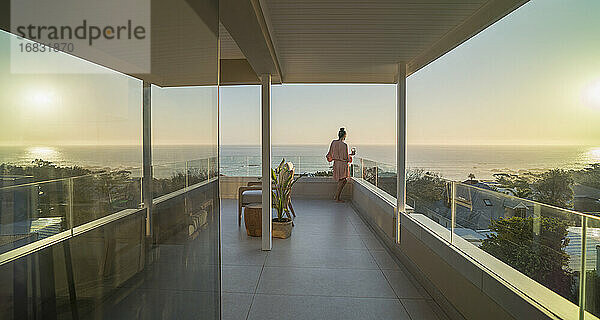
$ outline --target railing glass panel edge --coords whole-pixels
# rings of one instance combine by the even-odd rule
[[[595,319],[600,315],[600,217],[596,215],[558,207],[500,192],[498,188],[473,181],[458,182],[447,180],[437,174],[421,170],[407,170],[407,202],[409,215],[421,215],[439,225],[439,231],[435,228],[427,228],[435,232],[451,246],[469,256],[475,261],[490,260],[482,266],[502,278],[507,277],[513,279],[511,285],[520,291],[519,284],[512,275],[521,274],[559,295],[580,308],[580,314],[588,319]],[[396,193],[396,171],[394,166],[363,158],[355,158],[351,170],[353,177],[365,181],[395,197]],[[510,269],[499,268],[499,262]],[[552,311],[553,306],[542,306]],[[443,230],[450,233],[449,239]]]

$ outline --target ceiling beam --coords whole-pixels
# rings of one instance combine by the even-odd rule
[[[228,0],[220,0],[219,7],[221,22],[235,41],[256,74],[270,74],[279,78],[280,74],[278,63],[276,65],[277,58],[273,56],[274,49],[262,10],[250,1]],[[257,10],[261,13],[257,15]]]
[[[220,85],[256,85],[260,84],[260,80],[246,59],[220,59]]]
[[[267,11],[267,8],[263,1],[259,0],[251,0],[252,4],[260,26],[264,37],[275,67],[279,78],[280,82],[283,82],[283,77],[276,49],[271,34],[272,26],[270,22],[270,17]]]

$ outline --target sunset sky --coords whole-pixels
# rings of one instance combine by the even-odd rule
[[[428,66],[407,78],[407,126],[409,143],[440,144],[600,144],[600,43],[600,1],[533,0]],[[339,126],[348,128],[350,142],[357,144],[395,144],[395,89],[393,85],[355,85],[351,86],[287,85],[273,87],[273,143],[325,143],[335,137]],[[249,143],[258,145],[260,130],[258,88],[221,88],[221,124],[223,144]]]
[[[407,79],[408,142],[424,144],[553,144],[600,145],[600,18],[600,1],[534,0]],[[0,32],[0,145],[121,144],[139,144],[141,140],[141,82],[122,75],[18,75],[9,73],[9,35]],[[283,85],[272,88],[272,143],[277,144],[326,144],[335,136],[339,127],[347,127],[350,142],[356,144],[393,144],[395,140],[395,85]],[[160,89],[153,104],[156,144],[204,144],[213,142],[217,138],[206,133],[214,129],[215,112],[209,112],[216,99],[214,88],[188,88],[184,89]],[[225,87],[220,88],[221,144],[260,144],[260,111],[259,88],[255,86]]]

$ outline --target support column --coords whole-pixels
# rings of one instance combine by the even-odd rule
[[[396,163],[397,175],[397,198],[396,225],[396,242],[400,244],[400,235],[401,213],[405,213],[406,197],[406,116],[406,65],[403,61],[398,64],[397,100],[397,140],[396,147],[397,159]]]
[[[262,242],[262,250],[271,250],[272,246],[272,203],[271,156],[271,95],[270,91],[271,87],[271,74],[263,74],[261,77],[261,103],[262,133],[261,137],[262,155]]]
[[[151,130],[151,84],[144,81],[143,84],[143,110],[142,108],[143,116],[143,166],[142,189],[142,201],[147,213],[146,218],[146,236],[151,238],[152,234],[152,157]]]

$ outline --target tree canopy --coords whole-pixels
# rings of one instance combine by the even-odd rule
[[[571,187],[574,182],[573,178],[569,172],[561,169],[552,169],[539,175],[532,186],[534,191],[534,200],[559,207],[564,208],[573,208],[573,203],[574,194]]]
[[[517,270],[566,298],[571,300],[573,296],[571,290],[573,278],[572,271],[568,269],[569,257],[565,250],[568,244],[567,233],[567,223],[555,217],[538,217],[541,226],[539,235],[534,234],[533,229],[534,218],[511,217],[493,220],[489,229],[494,232],[484,240],[480,248],[506,263]]]
[[[441,200],[444,198],[445,190],[445,182],[438,173],[434,173],[426,172],[420,169],[415,170],[411,170],[407,172],[406,181],[406,190],[408,196],[417,200],[421,200],[429,202],[433,202]]]

